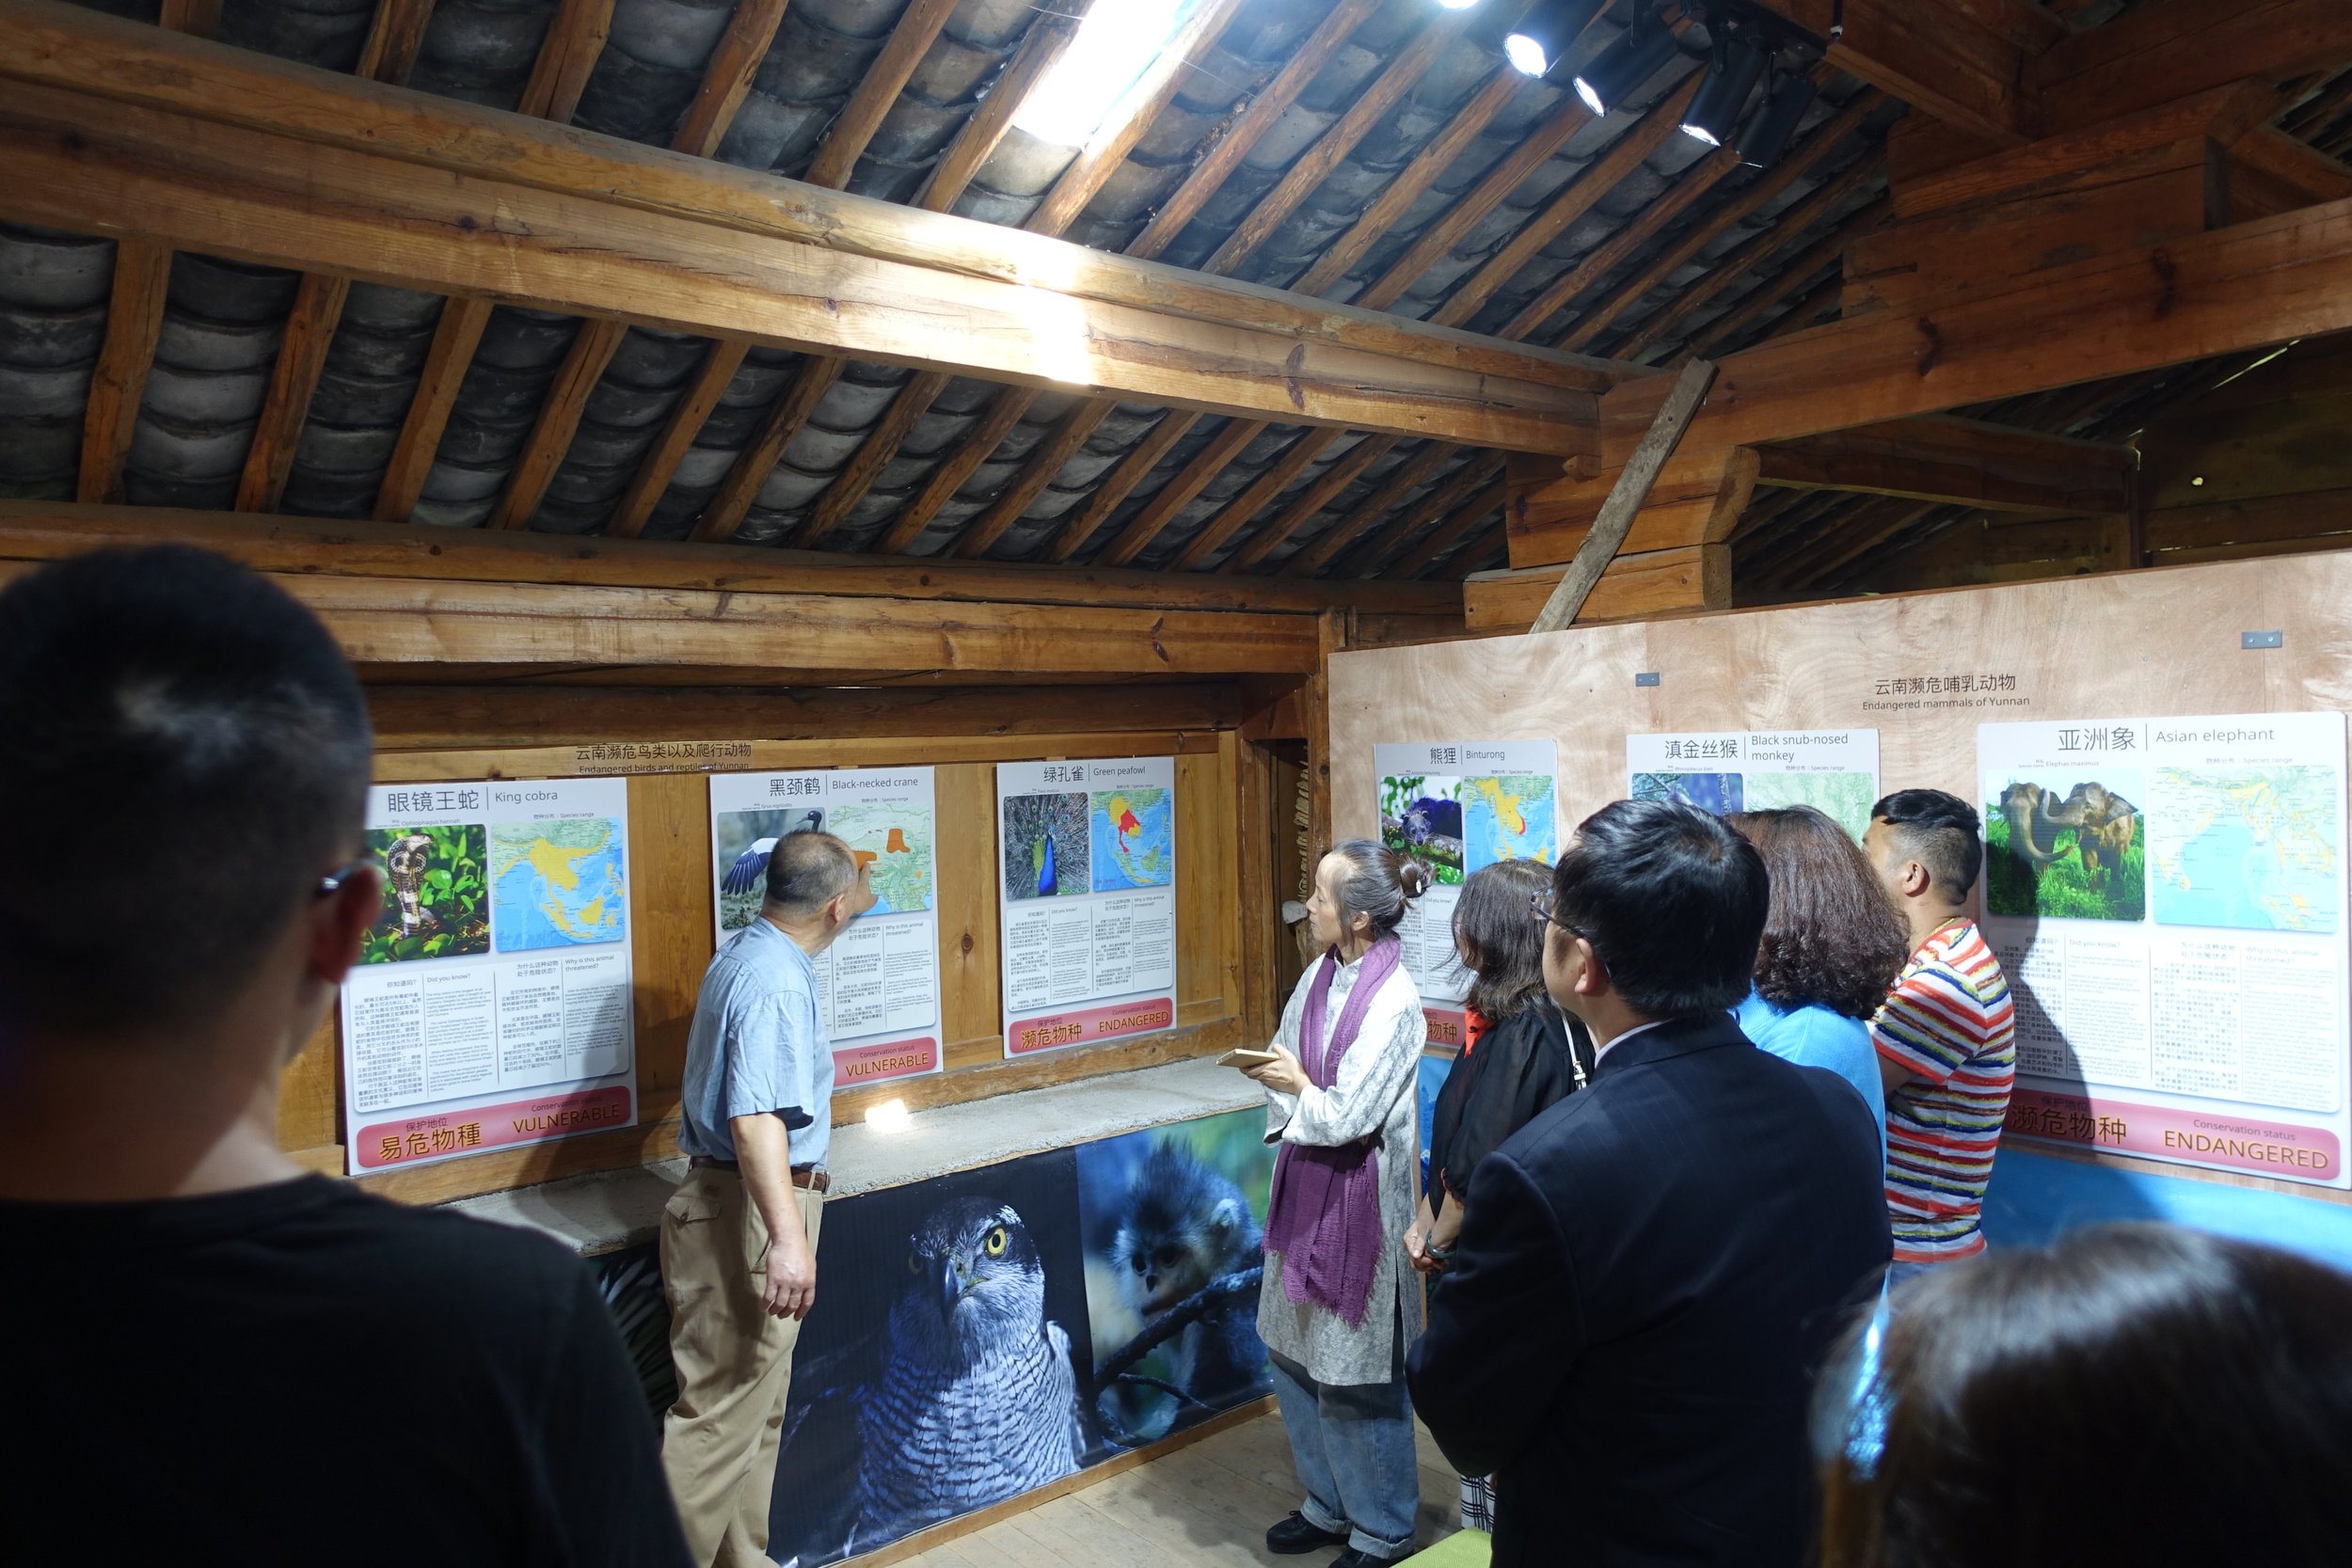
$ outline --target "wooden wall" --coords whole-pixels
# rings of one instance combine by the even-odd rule
[[[1232,730],[1098,729],[1048,735],[754,741],[719,766],[743,771],[835,766],[935,765],[945,1072],[835,1093],[835,1121],[859,1119],[873,1101],[898,1098],[919,1109],[1214,1052],[1268,1032],[1274,927],[1272,756]],[[1008,760],[1149,754],[1177,756],[1178,920],[1177,1028],[1158,1036],[1005,1061],[1002,1057],[993,763]],[[632,774],[629,814],[640,1126],[359,1178],[359,1184],[405,1201],[430,1202],[674,1156],[680,1076],[696,990],[714,946],[707,784],[697,763],[673,763],[694,770]],[[330,1019],[287,1075],[280,1105],[280,1145],[319,1169],[341,1172],[343,1159],[334,1019]],[[377,758],[380,782],[574,775],[586,770],[580,750],[566,746],[383,751]]]
[[[1758,610],[1334,656],[1329,678],[1331,811],[1336,833],[1374,833],[1377,825],[1373,744],[1388,740],[1553,737],[1559,743],[1562,829],[1624,793],[1628,732],[1878,728],[1883,788],[1933,786],[1976,799],[1978,722],[2103,716],[2152,717],[2352,708],[2352,553],[2098,575],[2043,582]],[[1880,680],[1964,673],[2014,675],[2013,705],[1987,708],[1971,699],[1903,698],[1921,706],[1889,710]],[[2103,1163],[2352,1204],[2352,1194],[2107,1154],[2083,1154]],[[2242,630],[2280,630],[2279,650],[2243,651]],[[1636,687],[1639,673],[1656,673],[1657,685]]]

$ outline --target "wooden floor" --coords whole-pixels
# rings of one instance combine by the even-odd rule
[[[1195,1564],[1289,1564],[1318,1568],[1333,1554],[1284,1559],[1265,1551],[1263,1531],[1299,1505],[1299,1492],[1279,1416],[1271,1413],[905,1560],[900,1568],[1042,1568],[1048,1564],[1093,1568],[1173,1568]],[[1417,1423],[1421,1468],[1420,1545],[1425,1547],[1457,1528],[1458,1481]]]

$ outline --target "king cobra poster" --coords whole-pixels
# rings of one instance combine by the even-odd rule
[[[387,870],[382,907],[341,994],[347,1168],[357,1174],[635,1124],[627,779],[562,779],[399,784],[370,789],[366,841]]]

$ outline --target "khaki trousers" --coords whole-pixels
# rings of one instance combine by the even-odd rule
[[[760,1307],[769,1233],[738,1172],[708,1166],[693,1168],[665,1208],[660,1232],[660,1262],[672,1317],[671,1346],[680,1394],[665,1417],[661,1457],[693,1560],[724,1568],[767,1568],[770,1512],[799,1322],[769,1316]],[[813,1254],[818,1240],[822,1196],[797,1186],[793,1189]]]

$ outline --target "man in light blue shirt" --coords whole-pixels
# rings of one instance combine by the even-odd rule
[[[666,1206],[660,1234],[662,1270],[672,1313],[672,1351],[681,1390],[664,1423],[663,1461],[695,1561],[736,1568],[768,1568],[768,1521],[798,1324],[813,1304],[834,1065],[818,990],[815,961],[875,899],[866,863],[833,834],[803,832],[783,837],[770,856],[761,914],[720,947],[705,974],[688,1042],[679,1143],[691,1159],[688,1177]]]

